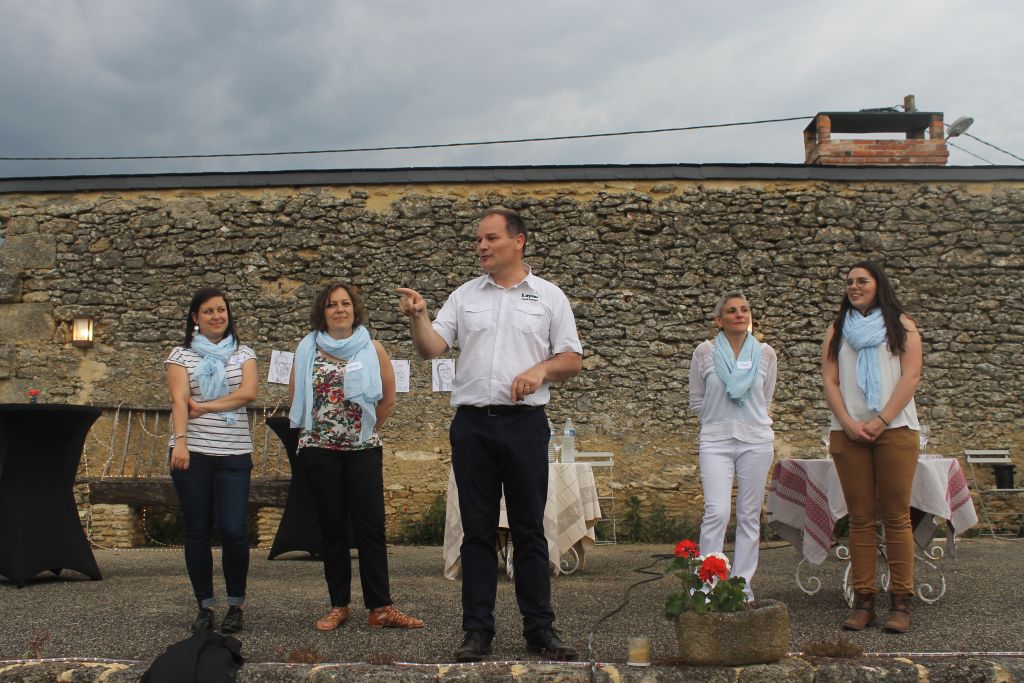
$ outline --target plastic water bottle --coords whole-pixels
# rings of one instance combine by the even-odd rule
[[[548,462],[551,463],[557,462],[557,452],[555,447],[556,435],[555,428],[550,419],[548,420],[549,432],[550,432],[548,448]]]
[[[576,429],[570,417],[564,422],[563,433],[562,453],[561,457],[562,463],[571,463],[575,462],[576,448],[575,443]]]

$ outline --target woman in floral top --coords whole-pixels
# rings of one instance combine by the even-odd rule
[[[332,609],[315,623],[317,630],[331,631],[348,621],[351,592],[350,546],[354,543],[359,549],[360,575],[364,604],[369,610],[368,623],[373,627],[420,628],[425,622],[405,615],[394,607],[390,596],[386,549],[382,465],[382,443],[378,432],[396,404],[394,372],[384,347],[369,337],[363,300],[349,283],[332,283],[323,289],[313,303],[310,318],[312,332],[303,339],[296,350],[290,383],[291,407],[289,416],[292,426],[301,428],[298,456],[308,476],[321,527],[325,576]],[[347,536],[350,527],[355,538]]]

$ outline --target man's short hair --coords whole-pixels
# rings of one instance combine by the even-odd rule
[[[494,208],[485,212],[481,220],[493,215],[497,215],[502,216],[505,220],[509,237],[513,238],[520,234],[524,236],[524,254],[527,240],[528,240],[528,230],[524,220],[519,214],[510,210],[499,208]]]

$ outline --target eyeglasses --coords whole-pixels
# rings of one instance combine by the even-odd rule
[[[859,287],[865,287],[873,282],[872,278],[861,277],[863,278],[850,279],[846,280],[846,288]]]

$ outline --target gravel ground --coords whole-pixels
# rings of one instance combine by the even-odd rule
[[[22,590],[0,578],[0,659],[82,657],[151,661],[169,644],[186,637],[195,610],[180,548],[95,552],[105,579],[93,582],[72,572],[58,578],[42,574]],[[334,633],[317,633],[312,624],[328,607],[320,562],[304,559],[266,560],[266,551],[252,552],[245,631],[239,635],[247,661],[293,661],[304,655],[337,662],[388,661],[431,663],[451,661],[453,650],[461,642],[460,582],[443,579],[440,547],[394,547],[390,549],[391,589],[396,606],[427,621],[425,629],[406,631],[370,629],[356,579],[351,622]],[[1020,581],[1024,544],[1018,541],[968,539],[958,543],[958,559],[939,560],[948,587],[945,596],[932,606],[915,602],[912,632],[894,636],[874,627],[851,637],[865,652],[999,652],[1024,650],[1024,582]],[[647,577],[633,570],[652,564],[652,554],[672,552],[670,546],[622,545],[594,547],[587,556],[586,572],[555,578],[552,583],[555,609],[563,636],[586,655],[588,635],[601,617],[619,605],[628,586]],[[799,557],[789,545],[765,546],[754,587],[759,597],[785,601],[791,614],[791,650],[800,651],[813,642],[835,642],[846,609],[837,592],[845,564],[831,558],[819,569],[826,588],[814,596],[805,595],[793,582]],[[664,578],[632,589],[627,606],[595,627],[592,650],[599,661],[624,662],[629,635],[647,635],[655,661],[673,656],[676,639],[674,628],[661,614],[664,596],[673,586]],[[511,581],[500,579],[493,660],[529,660],[525,650]],[[919,565],[918,582],[937,583],[938,575]]]

